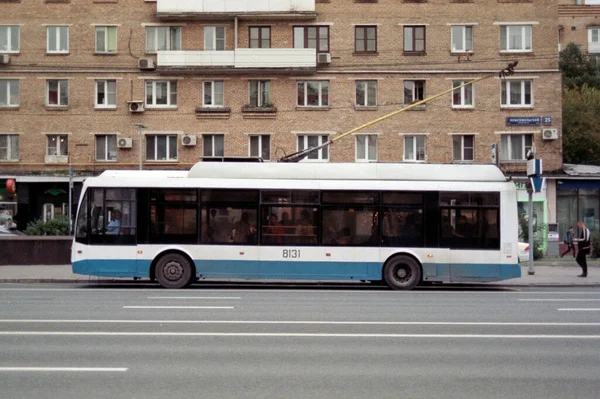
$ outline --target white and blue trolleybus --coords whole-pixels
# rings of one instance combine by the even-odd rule
[[[188,171],[108,171],[85,181],[79,203],[72,254],[72,269],[77,274],[97,276],[149,278],[168,288],[182,288],[201,279],[278,279],[382,281],[395,290],[410,289],[423,282],[487,282],[520,277],[517,250],[517,195],[514,184],[494,165],[420,164],[256,163],[199,162]]]

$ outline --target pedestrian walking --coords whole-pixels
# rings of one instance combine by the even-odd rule
[[[566,233],[565,234],[563,241],[567,246],[567,248],[560,256],[561,258],[572,250],[574,258],[576,256],[576,252],[573,241],[575,235],[573,226],[570,226]]]
[[[575,240],[578,242],[578,252],[576,257],[576,261],[582,269],[582,274],[578,275],[578,277],[587,277],[587,265],[586,256],[590,251],[591,246],[590,237],[590,232],[582,220],[577,223],[580,230],[580,235],[578,239]]]

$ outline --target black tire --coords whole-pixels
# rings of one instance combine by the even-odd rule
[[[182,288],[188,285],[191,281],[193,276],[192,267],[186,257],[177,253],[168,253],[170,254],[163,255],[156,264],[155,273],[156,279],[160,285],[166,288]]]
[[[418,285],[421,280],[422,271],[419,263],[411,257],[403,255],[394,256],[385,263],[383,273],[383,278],[389,287],[395,290],[409,290]]]

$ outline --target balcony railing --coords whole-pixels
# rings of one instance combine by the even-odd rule
[[[252,69],[316,69],[316,49],[277,48],[261,49],[242,48],[232,51],[159,51],[157,58],[157,68],[174,69],[230,68],[243,70]]]
[[[600,53],[600,43],[596,42],[592,42],[588,41],[588,52],[591,53]]]
[[[173,13],[178,14],[216,14],[220,13],[229,14],[260,13],[298,13],[315,12],[315,0],[157,0],[157,14]]]

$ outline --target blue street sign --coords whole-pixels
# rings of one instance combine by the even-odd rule
[[[542,189],[544,178],[542,178],[530,177],[533,190],[533,192],[538,193],[539,193],[543,190]]]
[[[509,126],[540,126],[541,124],[542,118],[537,116],[534,116],[530,117],[506,117],[506,125]]]

